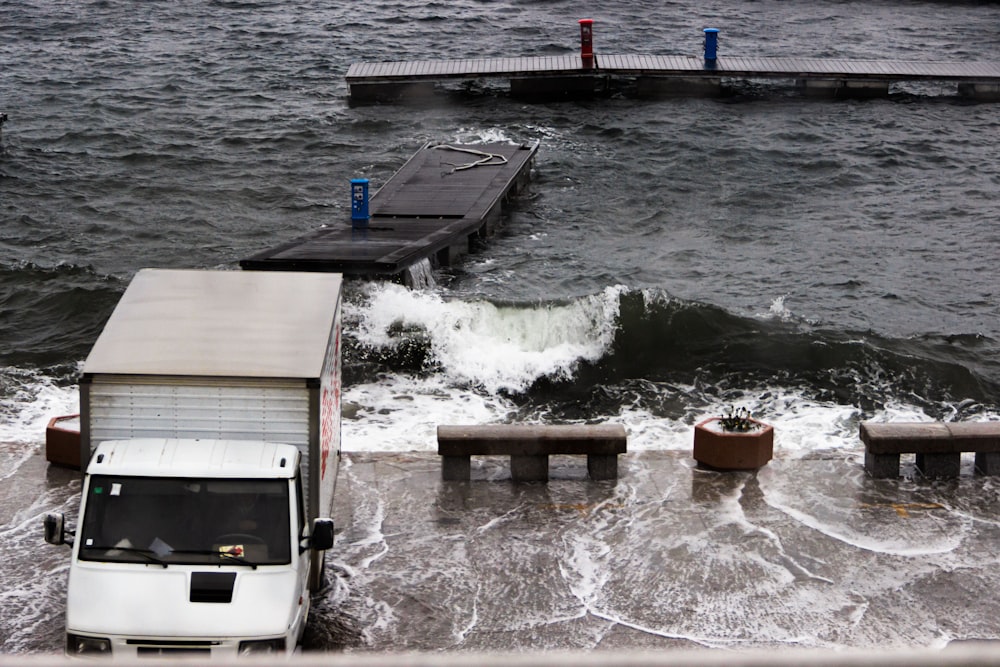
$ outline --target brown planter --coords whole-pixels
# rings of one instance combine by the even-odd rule
[[[53,418],[49,421],[46,430],[46,457],[47,461],[54,464],[76,469],[80,469],[81,446],[79,426],[79,415],[67,415]]]
[[[773,442],[774,432],[772,426],[756,420],[750,420],[762,426],[758,430],[746,432],[725,432],[711,429],[708,425],[719,420],[718,416],[704,420],[695,426],[693,457],[700,465],[719,470],[754,470],[768,463],[773,455]]]

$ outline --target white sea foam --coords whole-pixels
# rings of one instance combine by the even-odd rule
[[[436,292],[414,292],[393,284],[371,285],[368,301],[359,307],[357,336],[363,344],[376,348],[393,346],[398,342],[392,334],[398,327],[419,329],[428,333],[433,357],[452,382],[480,387],[490,395],[504,391],[523,392],[542,377],[569,378],[580,361],[596,361],[604,355],[613,339],[620,287],[608,288],[599,294],[561,304],[544,304],[534,308],[497,305],[486,301],[447,301]]]
[[[29,457],[35,454],[44,441],[46,426],[53,417],[74,414],[79,411],[78,391],[75,386],[64,387],[57,385],[53,379],[35,371],[8,368],[0,370],[3,381],[17,387],[10,395],[0,398],[0,442],[3,446],[0,456],[0,480],[5,479],[16,472]]]
[[[456,133],[453,139],[453,143],[466,145],[475,144],[497,143],[508,144],[516,144],[521,142],[511,137],[504,128],[494,127],[489,128],[460,128]]]
[[[504,422],[517,410],[513,401],[502,394],[470,388],[446,374],[435,374],[424,377],[401,375],[385,375],[372,382],[347,386],[344,391],[345,416],[342,423],[344,448],[348,451],[435,451],[436,426],[440,424],[471,424]],[[797,390],[774,387],[765,402],[749,394],[741,404],[751,405],[755,416],[775,426],[775,455],[786,458],[804,457],[817,450],[859,450],[858,428],[863,416],[857,407],[807,399]],[[8,444],[0,463],[0,480],[16,470],[22,460],[34,453],[44,440],[45,427],[51,417],[75,413],[79,408],[77,387],[56,387],[50,379],[38,378],[36,386],[29,386],[17,397],[3,401],[4,421],[0,422],[0,441]],[[629,451],[685,451],[691,449],[693,426],[701,420],[724,413],[732,402],[720,402],[700,407],[680,419],[664,419],[643,408],[624,406],[615,414],[591,415],[592,419],[624,424],[629,435]],[[865,419],[883,422],[933,420],[921,408],[894,402]],[[999,415],[982,415],[981,419],[999,419]]]
[[[48,422],[52,417],[76,413],[80,410],[77,386],[58,386],[54,379],[36,371],[10,368],[5,368],[0,371],[6,382],[16,385],[16,390],[11,395],[0,398],[0,442],[39,442]]]
[[[346,324],[362,345],[373,349],[393,348],[415,334],[425,336],[436,371],[424,374],[384,374],[370,381],[344,387],[343,445],[347,451],[432,451],[436,448],[435,429],[438,424],[491,423],[508,421],[518,408],[511,395],[525,391],[541,378],[572,379],[580,363],[598,361],[607,354],[613,341],[623,287],[610,287],[597,294],[557,304],[504,306],[485,301],[448,300],[438,291],[413,291],[394,284],[368,284],[364,301],[346,305]],[[862,419],[881,421],[929,421],[933,419],[921,408],[892,400],[878,413],[865,415],[856,406],[818,400],[799,389],[777,386],[735,394],[704,404],[704,393],[683,385],[673,389],[699,397],[684,414],[672,419],[658,416],[642,405],[623,404],[612,413],[587,415],[589,419],[623,423],[629,434],[629,451],[660,450],[687,451],[691,446],[693,424],[722,413],[733,404],[749,407],[754,416],[774,425],[776,457],[804,457],[817,450],[859,451],[858,426]],[[0,441],[9,444],[0,461],[0,480],[40,447],[49,418],[79,411],[78,388],[60,385],[40,372],[14,368],[0,369],[7,385],[15,388],[0,399]],[[1000,415],[986,414],[979,419],[1000,419]]]
[[[768,312],[760,316],[773,319],[777,319],[783,321],[787,321],[793,319],[793,314],[787,307],[785,303],[787,295],[783,295],[774,299],[771,303]]]
[[[344,404],[350,415],[342,420],[342,439],[345,451],[430,451],[436,449],[436,425],[441,424],[474,424],[501,421],[513,408],[509,401],[499,396],[472,392],[452,386],[441,376],[418,378],[402,375],[384,376],[375,382],[345,387]]]
[[[819,401],[805,397],[800,390],[774,386],[765,392],[766,398],[748,392],[742,400],[717,401],[692,411],[682,419],[661,419],[643,409],[623,408],[619,415],[609,415],[606,419],[623,423],[629,432],[629,451],[658,450],[687,450],[692,446],[693,426],[703,420],[724,414],[733,404],[747,406],[755,417],[775,427],[775,455],[794,457],[806,455],[818,449],[854,448],[858,446],[857,431],[861,415],[857,407]]]
[[[406,376],[387,376],[378,382],[345,388],[345,404],[357,406],[356,416],[343,421],[344,445],[348,451],[432,451],[436,450],[435,429],[439,423],[492,423],[506,421],[515,410],[515,404],[504,396],[474,390],[449,382],[447,377],[435,375],[425,378]],[[748,394],[745,404],[751,405],[754,415],[775,427],[775,456],[785,458],[807,457],[817,450],[844,450],[845,454],[857,453],[861,448],[858,432],[860,421],[927,421],[931,419],[921,408],[894,403],[871,415],[863,415],[857,407],[805,398],[800,390],[774,387],[767,392],[769,398],[762,400]],[[623,406],[616,414],[590,415],[590,419],[624,424],[628,434],[630,451],[689,451],[692,445],[693,425],[704,419],[722,414],[732,403],[720,401],[700,408],[679,419],[661,418],[642,408]]]
[[[954,552],[970,533],[973,518],[965,514],[947,511],[944,507],[926,506],[915,502],[913,512],[940,512],[927,521],[866,522],[863,518],[865,512],[899,513],[907,511],[908,503],[894,499],[878,500],[876,496],[863,496],[851,481],[836,477],[815,477],[807,488],[782,474],[779,464],[760,469],[757,478],[767,503],[810,528],[850,546],[872,552],[908,557],[923,557]]]

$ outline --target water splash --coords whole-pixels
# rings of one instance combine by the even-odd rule
[[[575,366],[583,361],[596,361],[604,356],[614,339],[615,321],[621,288],[609,288],[599,294],[563,303],[546,303],[526,306],[504,305],[483,301],[447,301],[440,294],[411,291],[396,285],[371,285],[367,300],[348,316],[358,321],[357,336],[362,344],[375,348],[393,348],[405,339],[405,332],[421,331],[426,333],[434,360],[454,382],[479,387],[489,393],[524,392],[540,377],[571,379]]]
[[[407,287],[416,290],[421,290],[430,289],[436,286],[432,268],[429,259],[424,258],[406,268],[404,280]]]
[[[787,295],[783,295],[775,298],[771,303],[768,312],[766,316],[775,319],[782,321],[789,321],[793,319],[793,314],[786,306],[786,301]]]

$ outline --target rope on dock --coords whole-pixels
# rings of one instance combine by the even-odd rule
[[[508,159],[503,154],[490,153],[473,149],[453,146],[445,144],[439,144],[431,148],[437,149],[450,150],[480,156],[480,159],[465,164],[445,163],[453,166],[453,169],[448,173],[484,166],[501,166],[508,163]]]

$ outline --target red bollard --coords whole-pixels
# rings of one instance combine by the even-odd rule
[[[592,67],[593,63],[593,19],[579,19],[580,28],[581,50],[581,57],[584,67]]]

